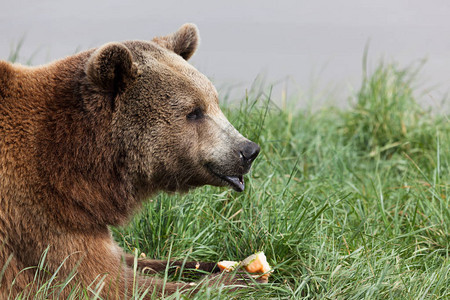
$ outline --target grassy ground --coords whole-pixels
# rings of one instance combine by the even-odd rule
[[[261,154],[247,180],[246,191],[240,194],[226,189],[205,187],[182,196],[162,194],[149,201],[127,228],[114,229],[114,235],[123,247],[131,251],[136,248],[153,258],[186,258],[205,261],[239,260],[257,251],[264,251],[275,270],[269,284],[238,294],[223,295],[223,290],[205,290],[197,299],[228,298],[232,295],[257,299],[279,298],[300,299],[448,299],[450,295],[450,211],[450,123],[446,114],[433,115],[419,107],[413,97],[414,70],[381,64],[370,77],[366,77],[349,110],[325,109],[314,112],[279,108],[266,97],[249,96],[239,107],[225,109],[226,114],[241,132],[262,146]]]

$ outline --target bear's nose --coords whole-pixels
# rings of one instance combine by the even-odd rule
[[[244,145],[244,146],[240,153],[242,157],[244,164],[250,164],[258,155],[260,151],[260,149],[259,145],[253,142],[249,141]]]

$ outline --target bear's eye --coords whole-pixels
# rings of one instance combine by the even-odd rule
[[[187,119],[190,120],[198,120],[202,118],[203,117],[203,113],[201,109],[202,108],[197,107],[191,112],[187,115]]]

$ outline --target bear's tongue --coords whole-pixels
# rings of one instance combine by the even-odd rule
[[[231,186],[234,190],[238,192],[242,192],[243,191],[245,187],[244,180],[242,175],[238,175],[240,176],[223,176],[223,177]]]

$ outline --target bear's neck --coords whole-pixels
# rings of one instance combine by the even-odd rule
[[[17,66],[9,67],[8,72],[9,77],[7,93],[3,92],[3,102],[9,104],[2,109],[9,109],[9,114],[14,114],[16,128],[15,133],[19,138],[13,151],[18,151],[23,161],[15,162],[19,165],[28,165],[23,172],[26,179],[20,178],[16,182],[21,182],[22,188],[29,189],[31,195],[41,195],[40,199],[31,198],[18,200],[40,208],[45,207],[47,218],[57,218],[57,223],[76,229],[83,230],[93,227],[123,224],[138,204],[132,184],[127,181],[125,166],[121,165],[120,153],[116,153],[108,112],[100,108],[95,112],[86,109],[86,105],[83,101],[86,92],[83,84],[85,80],[84,65],[89,53],[84,53],[41,67],[32,68]],[[0,104],[0,116],[2,108]]]

